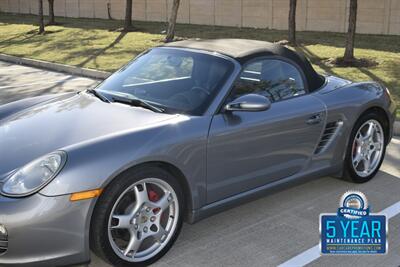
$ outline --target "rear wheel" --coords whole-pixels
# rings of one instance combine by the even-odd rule
[[[91,247],[97,255],[115,266],[146,266],[158,260],[169,250],[179,234],[182,223],[183,200],[181,190],[175,178],[169,173],[162,169],[155,167],[137,169],[125,173],[106,188],[97,203],[91,225]]]
[[[384,123],[380,115],[372,112],[361,117],[357,122],[351,134],[349,145],[347,149],[345,163],[345,171],[344,176],[350,180],[357,183],[363,183],[372,179],[378,171],[383,161],[386,149],[386,141],[385,132],[383,127]]]

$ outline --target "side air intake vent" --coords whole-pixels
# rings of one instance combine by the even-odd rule
[[[326,127],[324,131],[320,141],[314,153],[314,154],[318,154],[322,152],[325,148],[329,146],[329,144],[333,138],[336,134],[339,128],[343,123],[340,121],[334,121],[336,122],[331,122],[327,123]]]

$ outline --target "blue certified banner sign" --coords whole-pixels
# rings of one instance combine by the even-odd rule
[[[321,214],[320,219],[320,248],[322,254],[383,254],[387,253],[388,244],[387,239],[387,235],[388,227],[386,215],[375,214],[371,214],[367,199],[363,193],[356,191],[348,191],[341,197],[339,207],[336,214]]]

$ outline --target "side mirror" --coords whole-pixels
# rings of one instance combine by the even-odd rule
[[[248,94],[239,97],[232,102],[227,104],[224,109],[226,111],[239,111],[256,112],[268,110],[271,106],[271,101],[266,97],[256,94]]]

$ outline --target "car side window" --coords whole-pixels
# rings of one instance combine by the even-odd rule
[[[238,80],[235,82],[230,99],[231,100],[246,94],[259,94],[268,97],[272,103],[297,96],[306,94],[305,87],[302,76],[298,69],[291,64],[281,60],[275,59],[263,59],[261,60],[255,61],[245,66]]]

